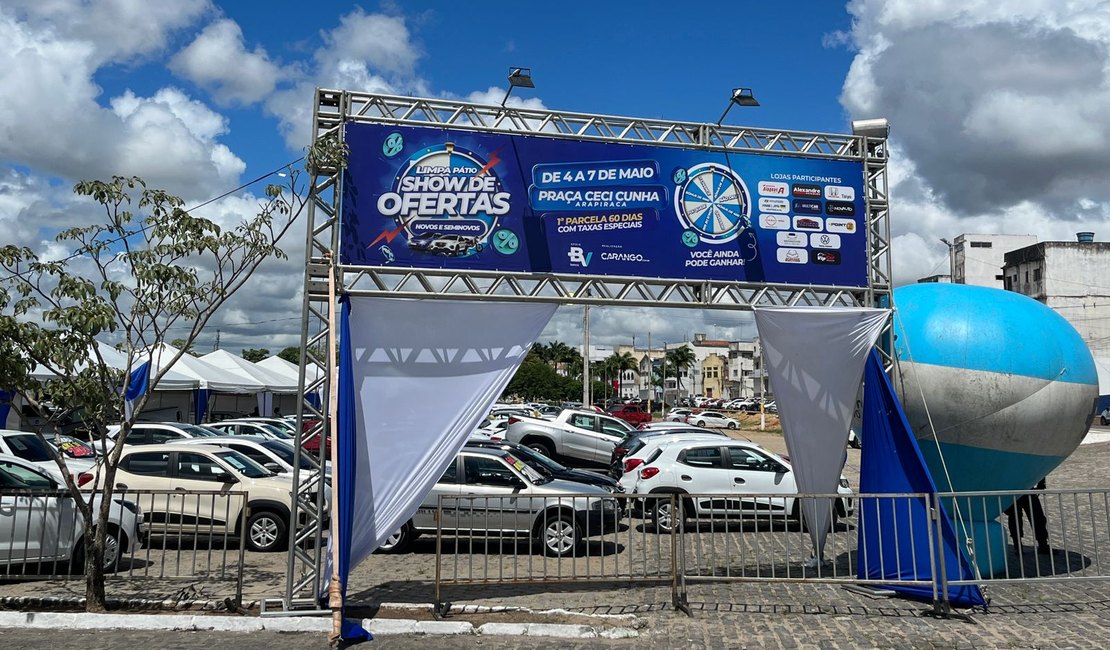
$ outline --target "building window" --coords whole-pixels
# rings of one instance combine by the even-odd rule
[[[1042,278],[1042,270],[1039,268],[1035,268],[1033,271],[1033,280],[1036,282],[1041,280]]]
[[[969,243],[971,248],[992,248],[992,242],[979,242],[973,241]]]

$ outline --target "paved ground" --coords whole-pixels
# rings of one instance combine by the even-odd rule
[[[672,610],[670,585],[654,586],[606,583],[590,585],[546,584],[456,587],[444,591],[445,599],[460,605],[508,605],[539,610],[558,608],[568,611],[555,619],[516,612],[482,615],[481,622],[536,620],[574,621],[593,620],[599,626],[638,625],[639,639],[578,641],[517,637],[380,637],[375,646],[391,648],[441,647],[536,648],[588,647],[711,648],[741,647],[764,648],[1110,648],[1110,581],[1077,581],[1033,582],[994,585],[987,592],[992,601],[988,612],[973,612],[972,621],[929,618],[927,605],[906,600],[860,595],[837,585],[802,585],[755,583],[712,583],[691,585],[689,595],[692,617]],[[325,647],[325,641],[313,635],[261,633],[246,635],[209,632],[180,633],[160,632],[89,633],[66,631],[50,635],[28,630],[3,630],[3,647],[112,648],[157,643],[167,647],[197,647],[272,648],[276,643],[291,649]],[[355,571],[350,589],[354,600],[365,604],[370,612],[383,603],[429,604],[434,598],[434,553],[419,550],[400,556],[374,556]],[[1110,442],[1084,445],[1049,477],[1049,488],[1110,488]],[[275,595],[281,580],[284,556],[248,562],[248,595]],[[79,584],[17,583],[0,586],[0,596],[80,592]],[[571,614],[600,615],[633,614],[635,619],[579,619]],[[752,436],[771,448],[782,447],[781,437]],[[1110,549],[1110,531],[1095,530],[1102,549]],[[846,475],[858,471],[858,451],[851,451]],[[204,584],[178,595],[206,596]],[[456,611],[448,619],[469,620],[477,617]],[[1060,525],[1049,512],[1050,526]]]

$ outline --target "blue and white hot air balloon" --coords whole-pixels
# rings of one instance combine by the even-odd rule
[[[1095,362],[1085,342],[1067,320],[1048,307],[1021,294],[978,286],[939,283],[908,285],[894,291],[896,351],[899,360],[898,393],[935,483],[940,491],[1004,491],[1028,489],[1049,473],[1077,448],[1090,427],[1099,393]],[[1008,503],[988,500],[987,510],[962,515],[981,520],[974,537],[989,542],[996,564],[1005,548],[1000,525],[992,521]]]

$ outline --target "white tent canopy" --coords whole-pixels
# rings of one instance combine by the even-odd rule
[[[200,385],[197,379],[180,372],[175,368],[168,371],[153,389],[158,391],[179,390],[191,390],[196,388]],[[97,340],[97,346],[100,356],[108,367],[124,372],[128,371],[127,356],[110,345]],[[32,373],[33,377],[41,381],[46,381],[58,377],[55,373],[41,366],[36,366]],[[137,357],[134,361],[132,371],[146,359]],[[83,364],[77,367],[83,368]]]
[[[265,391],[266,387],[259,381],[225,370],[186,353],[182,355],[172,367],[172,371],[178,372],[197,381],[200,388],[222,393],[250,394]],[[152,372],[170,362],[180,351],[169,344],[162,343],[149,351],[153,362]]]
[[[299,382],[299,369],[297,365],[277,356],[272,356],[254,364],[269,371],[292,379],[294,387]],[[318,366],[310,362],[307,368],[307,377],[310,381],[322,377],[325,372]]]
[[[276,393],[296,393],[298,388],[297,383],[297,378],[275,372],[265,367],[234,355],[224,350],[218,350],[199,358],[203,361],[236,375],[262,384],[265,391]]]

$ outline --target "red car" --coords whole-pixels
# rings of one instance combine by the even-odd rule
[[[633,425],[638,425],[643,423],[652,421],[652,415],[638,405],[632,404],[618,404],[608,408],[608,414],[621,419]]]

